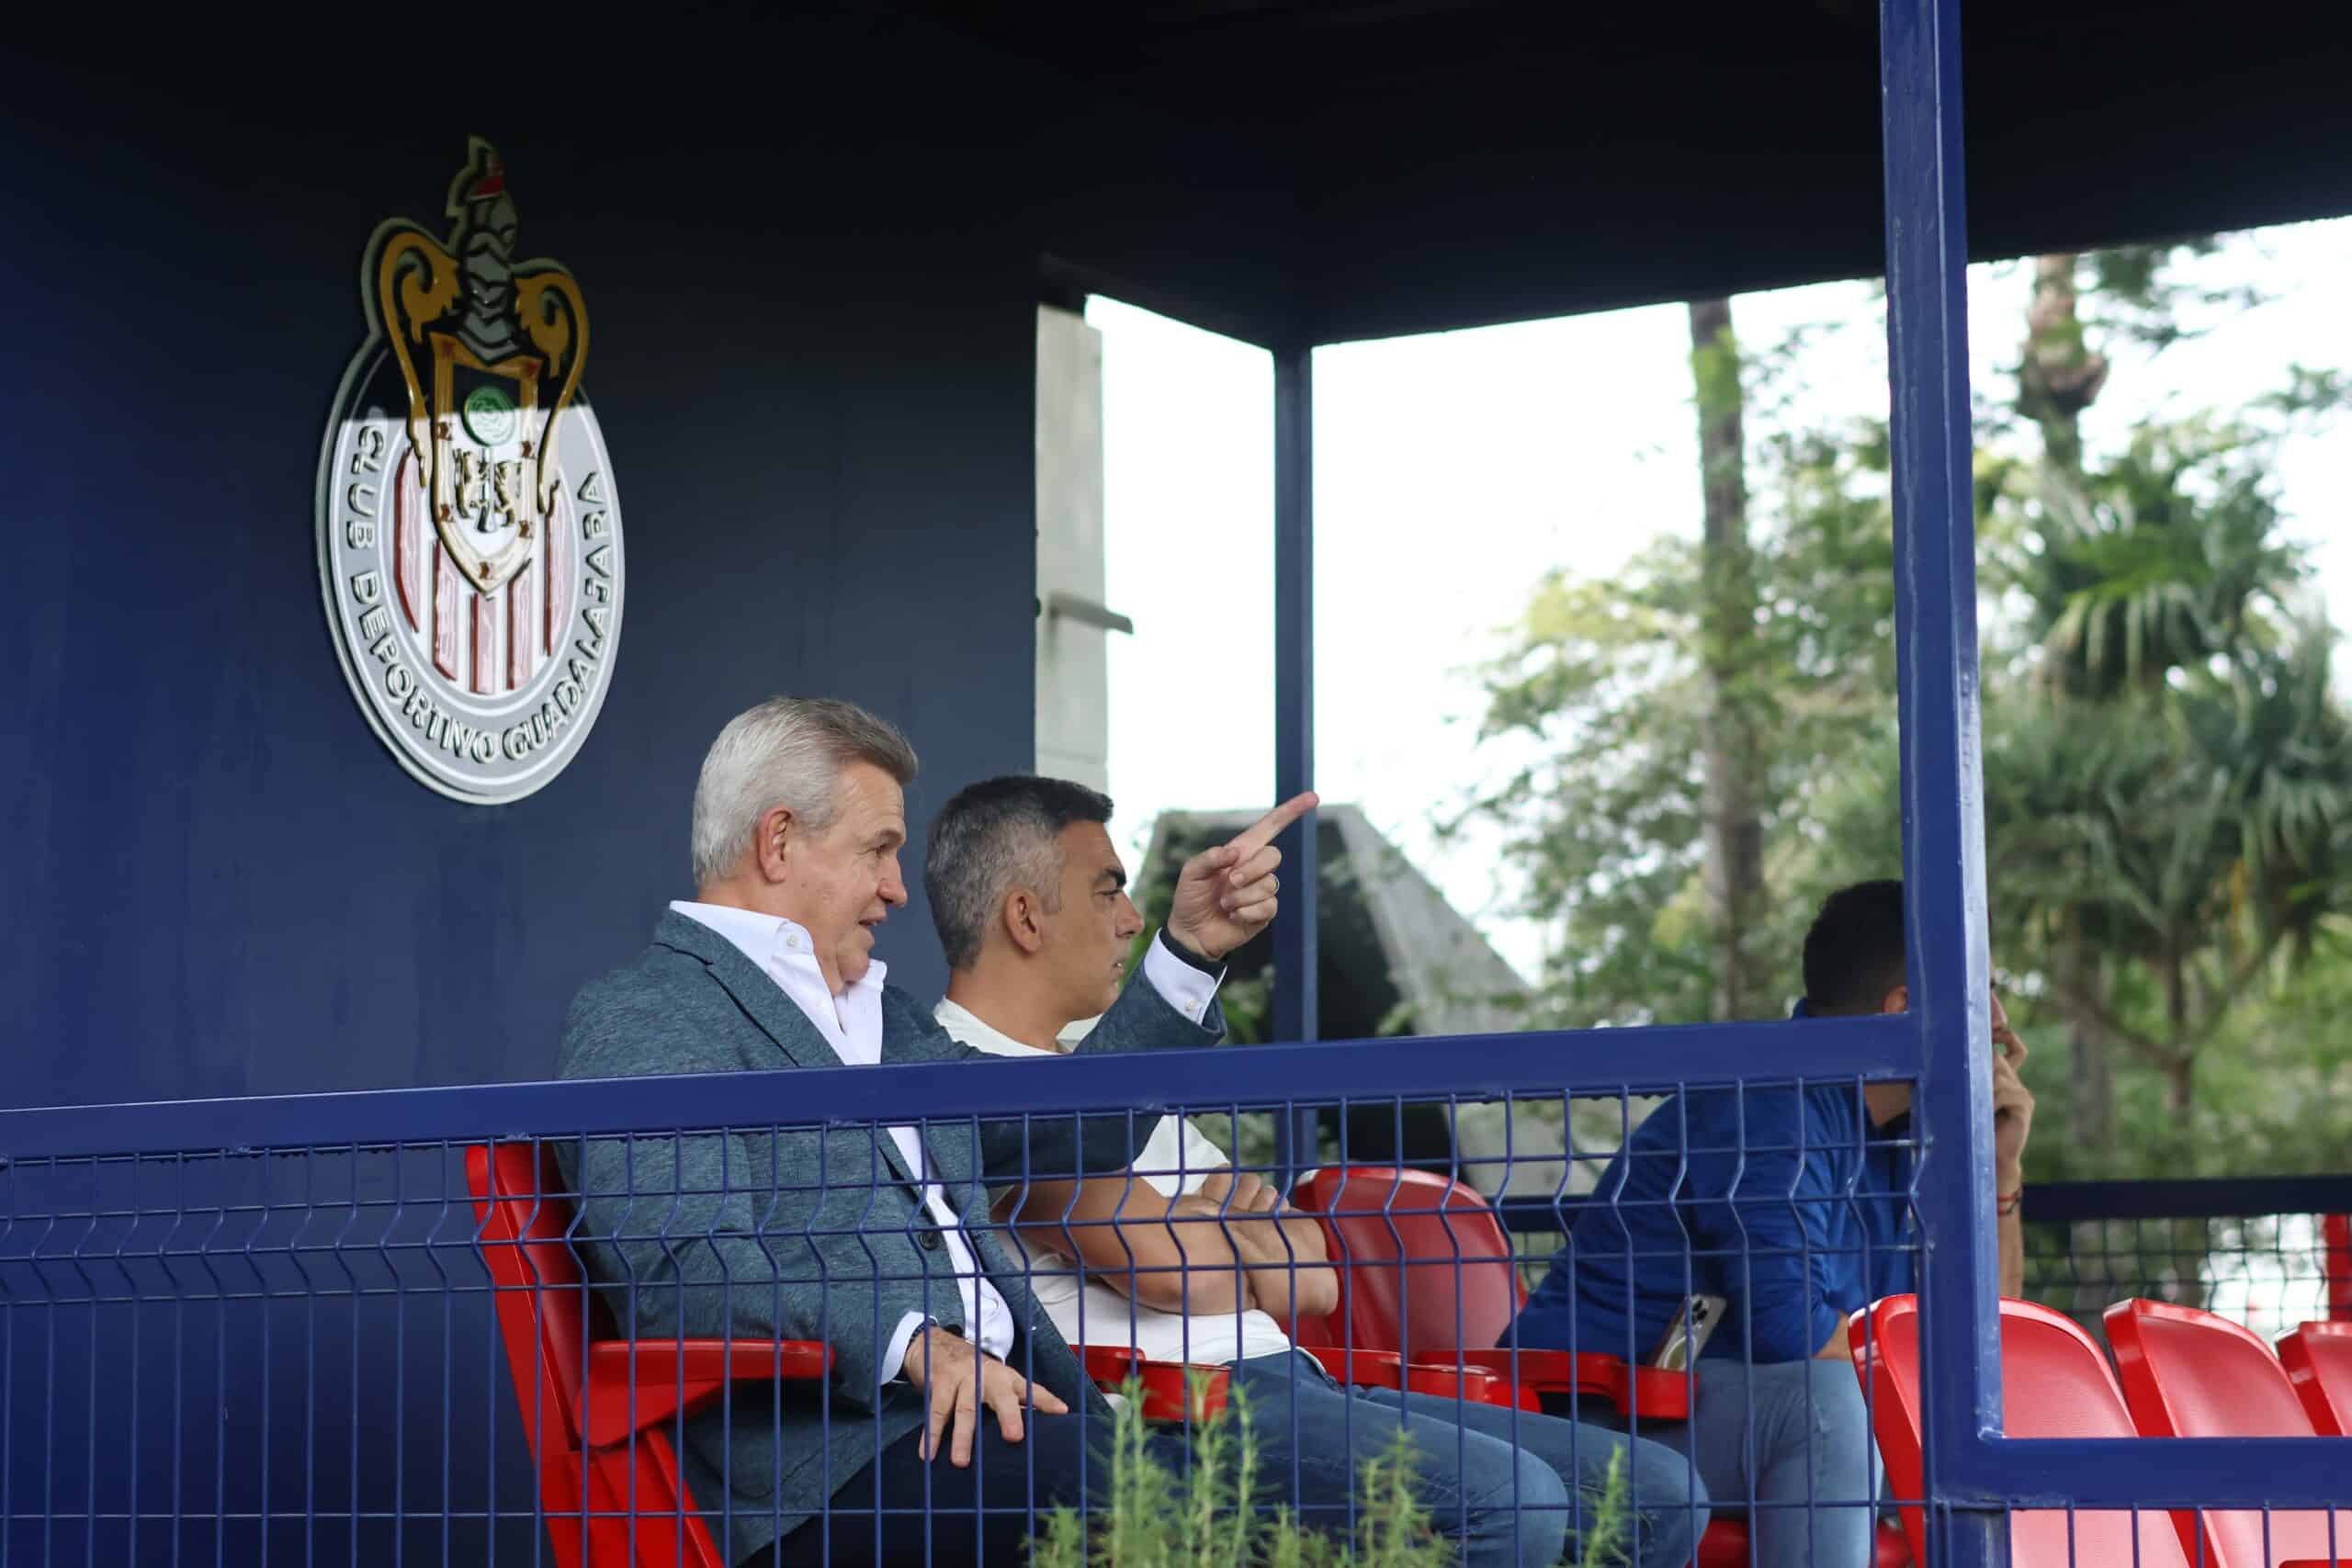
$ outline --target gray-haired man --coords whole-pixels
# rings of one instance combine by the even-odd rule
[[[722,1518],[732,1562],[971,1561],[985,1548],[1014,1562],[1036,1506],[1076,1500],[1090,1414],[1104,1408],[986,1227],[986,1181],[1012,1171],[1080,1169],[1075,1120],[1040,1117],[1032,1123],[937,1129],[815,1127],[590,1141],[565,1169],[581,1193],[587,1266],[616,1311],[643,1335],[815,1339],[832,1348],[834,1369],[822,1397],[744,1385],[685,1425],[684,1465],[699,1507]],[[565,1077],[745,1071],[960,1059],[979,1055],[955,1043],[872,962],[873,931],[907,900],[898,856],[906,840],[902,791],[918,766],[912,748],[890,725],[846,703],[779,697],[736,716],[705,758],[693,807],[694,900],[673,903],[638,959],[581,990],[560,1048]],[[1276,913],[1273,834],[1315,804],[1307,795],[1186,866],[1174,911],[1134,986],[1088,1045],[1102,1052],[1211,1043],[1223,1033],[1214,998],[1222,958]],[[1115,1168],[1131,1155],[1125,1116],[1086,1122],[1086,1168]],[[747,1106],[763,1124],[789,1123],[792,1106]]]

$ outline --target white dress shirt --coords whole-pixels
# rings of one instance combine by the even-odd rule
[[[1289,1351],[1294,1345],[1272,1315],[1254,1308],[1223,1314],[1169,1312],[1135,1301],[1077,1265],[1048,1256],[1041,1262],[1017,1230],[1009,1230],[1010,1244],[1030,1266],[1031,1292],[1069,1344],[1129,1346],[1152,1360],[1216,1366]],[[1227,1155],[1185,1117],[1161,1116],[1129,1168],[1135,1178],[1165,1200],[1198,1193],[1210,1175],[1231,1165]],[[956,1001],[942,998],[933,1014],[951,1037],[991,1055],[1018,1058],[1047,1054],[1002,1033]],[[1082,1037],[1094,1021],[1088,1019],[1063,1030],[1058,1037],[1066,1048]]]
[[[807,930],[792,920],[732,907],[680,900],[669,907],[725,937],[769,977],[809,1020],[844,1065],[876,1065],[881,1060],[882,1000],[888,966],[878,960],[838,996],[830,991]],[[915,1128],[895,1124],[887,1129],[908,1168],[918,1178],[922,1203],[939,1226],[956,1276],[967,1335],[981,1351],[1003,1359],[1011,1349],[1016,1328],[1009,1307],[979,1267],[960,1219],[946,1202]],[[1156,938],[1147,953],[1143,974],[1162,998],[1187,1018],[1198,1022],[1215,996],[1219,979],[1180,961]],[[901,1376],[908,1348],[926,1315],[910,1312],[901,1320],[879,1365],[885,1384]]]

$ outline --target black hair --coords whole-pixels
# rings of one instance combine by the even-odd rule
[[[962,971],[977,962],[989,927],[1007,894],[1025,878],[1052,908],[1057,897],[1061,866],[1057,841],[1063,829],[1080,822],[1108,823],[1114,809],[1110,797],[1084,785],[1062,779],[1020,774],[992,778],[967,786],[949,800],[932,823],[923,876],[928,903],[948,966]]]
[[[1807,1008],[1813,1012],[1829,1015],[1876,1012],[1889,992],[1906,983],[1906,953],[1902,882],[1896,878],[1858,883],[1832,893],[1824,902],[1804,942],[1803,974]]]

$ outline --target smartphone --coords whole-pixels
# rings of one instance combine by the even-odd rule
[[[1668,1371],[1687,1371],[1696,1360],[1722,1318],[1727,1304],[1725,1297],[1695,1293],[1686,1297],[1654,1353],[1651,1366]]]

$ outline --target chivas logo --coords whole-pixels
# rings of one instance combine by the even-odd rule
[[[358,705],[405,768],[433,789],[470,803],[513,801],[548,784],[579,749],[604,699],[619,633],[623,568],[620,510],[602,436],[580,388],[590,336],[582,293],[568,271],[552,261],[517,259],[518,220],[497,151],[477,138],[448,192],[445,239],[405,219],[382,223],[367,247],[360,283],[369,334],[345,372],[322,450],[318,525],[322,589],[338,652]]]

